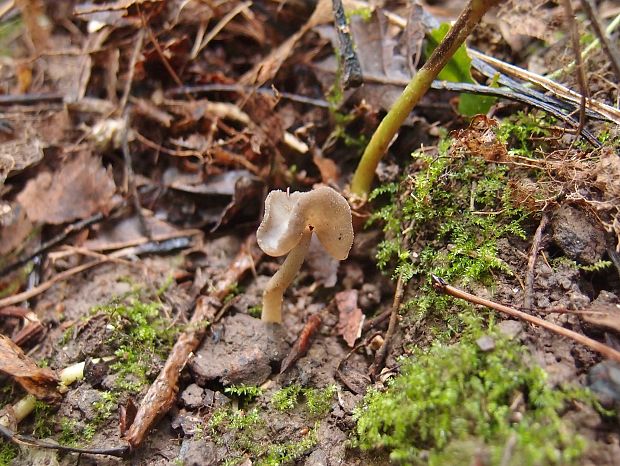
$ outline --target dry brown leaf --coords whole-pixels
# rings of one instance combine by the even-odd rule
[[[474,155],[483,157],[486,161],[502,161],[506,159],[508,153],[505,144],[500,142],[494,129],[497,125],[497,121],[482,115],[477,115],[472,120],[468,128],[454,132],[455,147],[462,147]]]
[[[115,185],[111,174],[102,166],[99,158],[93,157],[90,153],[83,152],[68,162],[56,173],[43,172],[34,179],[29,181],[24,189],[17,197],[18,202],[23,206],[29,219],[33,221],[54,224],[60,224],[79,219],[84,219],[97,212],[107,212],[110,207],[112,197],[115,191]]]
[[[57,389],[59,380],[54,372],[47,368],[41,368],[14,343],[7,337],[0,334],[0,372],[3,372],[12,377],[29,393],[41,400],[52,403],[60,400],[61,396]]]
[[[337,326],[338,334],[342,335],[344,339],[350,347],[354,347],[356,341],[361,335],[363,325],[365,317],[357,303],[358,299],[358,290],[346,290],[335,294],[336,306],[339,312],[339,321]]]
[[[314,27],[331,21],[333,16],[331,4],[331,0],[319,0],[313,13],[306,23],[295,33],[275,49],[266,57],[255,65],[252,69],[243,75],[240,80],[240,84],[246,84],[260,86],[274,77],[284,62],[292,52],[298,40],[307,32]]]
[[[321,177],[323,183],[327,184],[332,183],[338,181],[339,177],[339,169],[337,165],[334,161],[319,154],[315,154],[313,157],[313,162],[319,170]]]

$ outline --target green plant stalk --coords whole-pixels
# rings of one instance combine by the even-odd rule
[[[485,13],[501,0],[470,0],[451,29],[423,66],[412,79],[382,121],[374,133],[362,156],[354,175],[350,189],[352,193],[365,199],[369,193],[377,166],[403,122],[430,87],[432,82],[478,23]]]

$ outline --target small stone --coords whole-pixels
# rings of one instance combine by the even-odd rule
[[[593,264],[602,259],[607,249],[607,244],[604,231],[581,210],[568,205],[564,205],[555,213],[552,220],[553,238],[554,242],[562,249],[566,256],[581,263],[588,264]]]
[[[171,428],[175,430],[181,430],[185,436],[194,436],[197,432],[202,431],[204,422],[200,417],[192,415],[182,411],[177,414],[171,421]]]
[[[620,405],[620,364],[614,361],[607,360],[593,366],[588,373],[588,381],[591,389],[597,396],[602,404],[606,407],[611,407]]]
[[[369,283],[363,284],[359,293],[358,304],[363,311],[371,311],[376,309],[381,300],[381,293],[379,288],[375,284]]]
[[[523,326],[521,322],[516,320],[504,320],[498,324],[498,328],[501,333],[510,339],[513,339],[519,336],[523,331]]]
[[[191,384],[181,393],[180,398],[181,404],[189,409],[197,409],[203,405],[204,389],[194,383]]]
[[[217,448],[215,444],[207,441],[203,438],[191,437],[183,440],[178,458],[181,463],[185,466],[214,466],[220,464],[223,459],[218,453]]]
[[[208,389],[204,389],[203,405],[208,408],[216,409],[230,403],[230,399],[220,392],[215,391]]]
[[[495,347],[495,341],[491,336],[485,335],[476,340],[476,343],[481,350],[485,352],[492,351]]]
[[[271,375],[272,367],[278,366],[287,354],[289,349],[282,326],[263,322],[248,315],[241,313],[221,319],[223,330],[205,339],[193,358],[189,363],[189,367],[197,384],[203,386],[211,382],[216,382],[226,385],[260,385]]]

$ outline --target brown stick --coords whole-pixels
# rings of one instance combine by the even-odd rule
[[[598,15],[596,10],[596,6],[593,0],[581,0],[581,4],[591,24],[591,26],[599,40],[603,50],[609,58],[612,69],[613,70],[617,80],[620,84],[620,54],[615,44],[609,40],[605,31],[598,19]]]
[[[586,113],[586,107],[587,97],[589,97],[589,90],[587,84],[580,47],[578,26],[574,16],[574,12],[571,4],[571,0],[561,0],[568,18],[573,51],[575,56],[577,80],[579,85],[581,96],[579,110],[579,124],[575,134],[580,134],[585,125]]]
[[[524,292],[523,307],[531,310],[533,303],[534,272],[534,271],[542,237],[545,228],[548,222],[548,217],[547,213],[543,213],[541,220],[533,238],[532,244],[528,261],[527,271],[525,279],[525,287]]]
[[[384,365],[387,354],[389,350],[396,330],[398,319],[398,313],[404,292],[404,286],[402,274],[398,278],[388,327],[383,344],[375,354],[375,359],[369,371],[371,379],[374,379],[376,375],[380,372]]]
[[[62,281],[85,270],[110,261],[110,258],[99,260],[95,260],[67,270],[58,274],[47,281],[33,288],[15,295],[0,299],[0,308],[3,307],[13,305],[29,299],[40,294],[48,289],[57,282]]]
[[[222,300],[247,271],[252,270],[254,263],[261,256],[253,257],[249,249],[255,240],[252,234],[239,254],[218,280],[210,296],[202,296],[197,299],[194,313],[186,330],[180,335],[171,352],[162,370],[145,395],[136,414],[135,419],[123,438],[127,441],[132,449],[138,448],[148,432],[160,417],[166,414],[176,400],[179,376],[189,357],[199,346],[207,330],[208,326],[213,320]]]
[[[539,326],[563,336],[570,338],[579,343],[584,345],[610,359],[620,362],[620,352],[602,343],[578,333],[547,321],[540,318],[515,309],[471,294],[449,285],[441,278],[433,275],[434,286],[439,291],[448,295],[465,300],[472,303],[482,305]]]

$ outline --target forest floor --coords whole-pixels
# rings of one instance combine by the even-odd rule
[[[132,464],[137,465],[361,465],[406,464],[475,465],[620,464],[620,81],[606,52],[599,44],[584,2],[573,2],[576,21],[570,22],[563,2],[508,2],[490,12],[424,98],[408,118],[377,169],[372,191],[361,198],[348,189],[361,155],[377,125],[440,38],[435,27],[456,18],[466,2],[344,2],[363,78],[361,87],[342,86],[346,70],[330,1],[197,1],[125,0],[96,2],[23,0],[0,3],[0,434],[0,465]],[[261,321],[263,291],[282,261],[260,251],[255,236],[270,190],[308,191],[320,185],[332,186],[351,202],[355,239],[347,259],[338,262],[313,240],[301,271],[284,295],[282,325]],[[620,7],[602,0],[593,12],[617,50]],[[589,101],[583,109],[569,30],[574,25],[581,46]],[[497,95],[462,94],[449,84],[461,81]],[[69,366],[79,374],[59,385]]]

